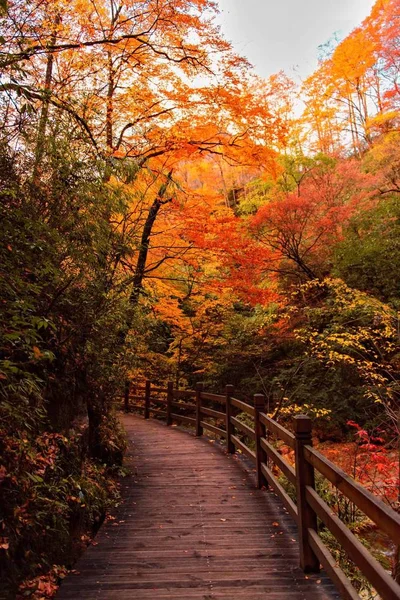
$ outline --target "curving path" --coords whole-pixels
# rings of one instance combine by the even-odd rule
[[[153,420],[147,421],[135,416],[123,416],[123,421],[130,440],[127,462],[134,474],[122,482],[124,501],[115,514],[117,520],[107,522],[96,536],[96,543],[87,550],[76,566],[78,573],[69,575],[62,585],[57,596],[57,600],[259,600],[338,600],[338,596],[329,580],[323,575],[306,576],[299,568],[295,526],[273,492],[255,490],[252,469],[236,456],[225,455],[220,446],[206,438],[198,438]]]

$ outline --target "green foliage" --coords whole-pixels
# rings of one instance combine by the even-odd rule
[[[29,161],[17,154],[9,156],[4,148],[0,155],[0,183],[2,234],[0,253],[0,332],[0,500],[1,576],[15,588],[21,579],[30,578],[51,569],[52,565],[69,563],[76,554],[76,542],[80,535],[98,526],[116,492],[109,468],[121,463],[126,440],[113,412],[113,401],[124,380],[129,358],[129,347],[124,354],[119,341],[120,330],[129,310],[126,297],[118,291],[119,281],[112,280],[117,253],[121,254],[121,236],[110,217],[127,205],[118,188],[104,185],[102,164],[73,158],[70,147],[52,147],[46,157],[48,171],[35,180],[25,175],[31,171]]]
[[[336,249],[335,270],[340,277],[350,286],[369,293],[377,297],[384,302],[389,302],[398,308],[400,301],[400,279],[398,275],[400,271],[400,205],[398,197],[381,199],[377,207],[354,219],[346,232],[344,240]]]
[[[193,379],[200,376],[207,387],[220,391],[228,384],[233,384],[244,396],[254,393],[254,386],[261,390],[262,384],[257,371],[262,367],[263,360],[261,356],[263,352],[269,352],[271,338],[267,333],[269,325],[274,321],[274,307],[263,308],[258,306],[254,308],[238,303],[232,306],[216,304],[207,316],[212,325],[210,337],[205,340],[201,347],[201,352],[195,351],[199,344],[195,342],[188,350],[190,354],[195,357]]]
[[[387,306],[363,293],[351,289],[339,280],[326,280],[322,282],[315,281],[300,287],[289,299],[290,303],[283,310],[273,305],[266,307],[252,307],[239,304],[222,306],[210,300],[198,306],[191,302],[190,323],[194,325],[194,331],[188,333],[175,326],[163,328],[161,320],[151,328],[151,354],[143,348],[143,360],[147,361],[146,376],[156,372],[163,382],[173,377],[177,362],[180,369],[180,379],[189,387],[202,380],[207,389],[221,392],[227,384],[233,384],[237,394],[250,401],[254,393],[265,393],[268,413],[288,424],[295,413],[306,412],[313,418],[315,431],[320,439],[342,440],[349,419],[373,427],[397,401],[397,351],[396,314]]]
[[[316,281],[304,285],[295,295],[298,305],[291,309],[292,318],[300,318],[302,322],[296,333],[299,340],[308,347],[307,353],[321,363],[328,374],[332,369],[336,374],[341,368],[355,385],[359,385],[365,399],[365,413],[371,417],[386,411],[388,415],[396,410],[399,400],[398,345],[398,316],[390,307],[363,293],[350,288],[340,280],[327,279],[322,282]]]
[[[341,280],[327,279],[321,282],[317,280],[301,286],[290,296],[288,306],[281,311],[276,306],[250,308],[242,305],[228,306],[216,314],[211,310],[212,333],[200,338],[207,327],[199,328],[199,335],[184,340],[181,352],[180,369],[189,386],[200,380],[210,389],[221,392],[226,384],[233,384],[240,396],[251,400],[253,393],[263,392],[267,399],[267,411],[282,422],[289,422],[294,414],[306,411],[314,420],[314,430],[320,439],[340,440],[348,429],[347,422],[351,420],[372,428],[395,413],[398,402],[398,359],[397,314],[388,306],[366,294],[350,288]],[[176,343],[174,328],[169,328],[165,341],[172,338],[166,354],[158,362],[156,345],[153,359],[159,366],[165,363],[167,379],[168,369],[173,370],[174,355],[171,351]],[[192,303],[191,323],[205,318],[207,314]]]
[[[271,381],[273,400],[271,404],[271,412],[274,417],[289,424],[292,416],[301,412],[309,414],[313,419],[314,432],[321,440],[328,439],[342,439],[343,431],[349,418],[359,418],[365,415],[365,400],[359,385],[359,378],[341,365],[334,369],[327,370],[324,364],[312,356],[307,356],[307,347],[293,340],[291,344],[292,349],[290,355],[285,357],[276,364]],[[283,350],[287,352],[288,343]]]

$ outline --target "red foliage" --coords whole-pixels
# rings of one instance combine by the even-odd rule
[[[355,475],[358,481],[372,492],[388,503],[393,505],[398,501],[400,481],[399,478],[399,464],[398,453],[385,446],[385,439],[379,435],[372,435],[353,421],[348,421],[348,425],[355,429],[356,444],[355,457]]]
[[[285,259],[294,263],[309,277],[314,278],[324,266],[331,255],[334,245],[341,239],[344,226],[357,211],[364,210],[371,205],[372,199],[369,191],[374,177],[362,173],[356,160],[348,160],[328,167],[324,165],[316,165],[299,184],[296,191],[276,193],[276,199],[270,201],[260,208],[251,223],[251,227],[262,246],[270,248],[268,270],[280,270],[279,261]]]

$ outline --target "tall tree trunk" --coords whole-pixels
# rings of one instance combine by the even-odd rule
[[[43,158],[45,147],[46,129],[48,121],[50,102],[50,96],[52,92],[53,69],[54,65],[54,52],[50,51],[47,55],[47,59],[45,79],[44,90],[44,98],[41,111],[38,129],[37,140],[35,152],[35,159],[33,171],[33,180],[37,179],[39,168]],[[55,21],[55,28],[50,40],[50,45],[54,47],[57,37],[57,28],[61,21],[60,15],[57,15]]]
[[[352,139],[353,150],[358,157],[360,157],[360,148],[358,130],[353,103],[353,99],[350,95],[348,99],[349,117],[349,121]]]
[[[133,279],[133,286],[130,294],[129,301],[132,310],[119,334],[119,342],[121,347],[125,344],[126,338],[133,322],[134,312],[138,304],[143,287],[143,280],[145,276],[148,253],[149,252],[152,230],[158,214],[162,206],[171,200],[165,197],[171,180],[172,171],[170,171],[165,182],[161,186],[157,195],[150,208],[143,228],[138,258],[135,269]]]
[[[221,178],[225,202],[225,206],[230,209],[229,195],[223,170],[220,160],[217,157],[217,163],[219,170]]]
[[[106,113],[106,137],[107,151],[111,154],[113,150],[113,114],[114,110],[113,99],[115,88],[115,74],[113,66],[112,58],[112,54],[110,50],[108,50],[108,85],[107,90]]]
[[[161,185],[160,189],[149,210],[143,229],[138,258],[133,279],[133,286],[129,300],[132,307],[136,307],[138,303],[143,286],[143,280],[145,273],[146,266],[149,249],[152,230],[161,206],[170,200],[165,198],[166,193],[171,180],[172,171],[171,170],[167,176],[166,182]]]

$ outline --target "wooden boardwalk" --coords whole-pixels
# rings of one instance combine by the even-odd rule
[[[78,573],[69,575],[63,583],[57,596],[57,600],[259,600],[335,600],[339,598],[332,583],[322,574],[306,576],[298,567],[298,550],[295,525],[273,492],[255,490],[253,469],[237,456],[225,455],[221,447],[206,438],[198,438],[153,420],[147,421],[135,416],[123,416],[130,441],[127,463],[134,475],[123,481],[123,502],[115,514],[116,519],[106,523],[76,566]]]

